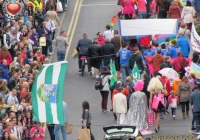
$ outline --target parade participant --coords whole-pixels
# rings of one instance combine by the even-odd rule
[[[90,129],[90,132],[91,140],[95,140],[95,139],[91,131],[91,120],[92,117],[91,116],[89,103],[86,101],[85,100],[82,104],[82,128],[85,128]]]
[[[168,55],[172,58],[177,58],[177,52],[180,51],[180,47],[176,45],[176,41],[174,40],[172,41],[171,42],[171,49],[170,47]]]
[[[147,4],[146,0],[139,0],[137,1],[138,11],[138,17],[141,19],[146,19],[147,17],[147,9],[146,4]]]
[[[131,95],[129,103],[129,109],[126,115],[126,117],[124,123],[124,124],[136,126],[137,129],[140,130],[148,129],[147,114],[147,108],[148,110],[147,103],[147,98],[144,92],[140,92],[142,91],[144,86],[144,82],[141,80],[137,80],[133,88],[135,89],[135,92]]]
[[[40,126],[40,122],[36,122],[35,120],[34,124],[34,128],[33,126],[32,129],[30,131],[30,135],[32,140],[43,140],[44,136],[45,138],[45,133],[44,129]]]
[[[168,5],[167,2],[169,1],[165,0],[157,0],[156,3],[157,1],[156,6],[157,4],[157,9],[159,9],[158,12],[158,18],[162,18],[160,19],[165,18],[167,18]]]
[[[131,56],[131,52],[126,48],[128,48],[128,44],[126,43],[124,43],[122,47],[123,48],[119,50],[117,54],[118,57],[120,57],[120,66],[122,74],[122,78],[124,82],[126,78],[126,77],[130,75],[129,60]]]
[[[127,101],[126,97],[123,93],[123,87],[119,87],[118,90],[119,93],[118,93],[114,95],[113,107],[113,111],[117,116],[117,124],[123,124],[125,119],[125,115],[127,111]]]
[[[105,66],[109,66],[110,64],[110,60],[114,60],[115,54],[115,49],[113,44],[111,44],[111,42],[109,38],[107,38],[105,39],[105,43],[106,44],[102,45],[101,50],[101,54],[103,57],[102,62],[103,60],[103,65]]]
[[[132,19],[133,15],[135,15],[134,4],[133,0],[122,0],[123,13],[125,16],[126,21],[128,19]]]
[[[104,40],[106,39],[102,36],[104,35],[100,32],[97,33],[98,44],[101,46],[103,46],[105,44]]]
[[[179,28],[178,32],[184,34],[182,35],[188,39],[188,41],[190,41],[191,35],[190,31],[191,30],[187,29],[187,25],[183,23],[182,22]]]
[[[198,65],[199,67],[200,65],[200,60],[199,53],[195,51],[194,52],[192,58],[192,62]],[[200,84],[200,79],[198,77],[197,80],[197,84]]]
[[[186,5],[183,9],[181,15],[181,19],[183,19],[183,23],[187,24],[187,30],[188,28],[191,32],[192,25],[192,22],[194,22],[195,10],[193,6],[192,8],[192,4],[191,1],[187,0],[186,3]]]
[[[189,78],[189,82],[192,89],[193,90],[197,83],[197,80],[195,74],[191,73],[190,72]]]
[[[66,38],[67,34],[66,31],[61,31],[60,34],[60,36],[56,37],[56,41],[57,51],[57,57],[58,61],[64,61],[65,57],[66,51],[67,46],[69,45],[67,39]]]
[[[170,61],[170,57],[168,55],[166,58],[165,56],[165,61],[160,65],[160,69],[167,68],[172,68],[172,65]]]
[[[88,49],[88,47],[92,44],[92,40],[88,39],[88,37],[87,33],[84,33],[83,36],[83,38],[79,40],[77,45],[76,50],[78,51],[79,55],[78,64],[79,68],[79,72],[81,72],[82,63],[81,56],[87,56],[88,54],[87,55]],[[88,72],[92,73],[90,65],[88,65]]]
[[[101,62],[101,57],[100,59],[101,53],[101,47],[98,43],[98,41],[96,37],[95,39],[94,37],[93,42],[91,45],[89,45],[87,53],[87,56],[90,58],[89,63],[90,66],[92,70],[91,71],[91,75],[94,77],[98,78],[99,71]],[[96,73],[96,77],[95,75]]]
[[[154,76],[157,76],[158,74],[159,69],[160,71],[160,66],[164,61],[165,60],[163,56],[161,54],[161,49],[158,49],[157,52],[158,53],[154,55],[150,60],[145,57],[147,61],[148,62],[153,64],[154,72]]]
[[[178,21],[181,17],[181,13],[180,8],[178,5],[178,1],[174,0],[173,2],[172,0],[172,4],[169,9],[169,13],[168,11],[169,18],[178,19]]]
[[[156,125],[155,132],[157,133],[160,128],[160,113],[165,111],[165,107],[164,98],[165,95],[168,95],[165,86],[163,89],[163,84],[161,82],[158,78],[152,78],[147,89],[150,93],[149,106],[155,113],[155,117]],[[157,98],[158,97],[160,98]]]
[[[177,45],[180,47],[183,57],[188,57],[190,52],[190,46],[188,41],[187,38],[186,39],[182,33],[179,33],[179,36],[177,41]]]
[[[147,98],[147,104],[149,108],[149,103],[150,93],[147,89],[148,85],[149,85],[150,77],[149,78],[148,74],[144,74],[143,77],[144,87],[142,91],[143,92],[144,92]]]
[[[129,67],[132,71],[133,69],[135,64],[137,64],[138,68],[141,74],[144,70],[144,67],[142,57],[139,53],[140,53],[138,48],[133,48],[132,54],[129,60]]]
[[[103,37],[106,38],[112,39],[114,36],[113,32],[110,30],[110,25],[106,25],[106,31],[103,32]]]
[[[122,44],[124,44],[124,41],[122,37],[118,35],[118,31],[116,30],[114,30],[114,36],[111,40],[111,43],[114,45],[115,49],[115,53],[116,55],[121,48],[122,48]],[[121,70],[120,69],[120,58],[119,57],[115,57],[115,66],[117,71]]]
[[[183,76],[182,81],[179,85],[178,88],[178,96],[180,100],[180,103],[182,107],[182,111],[183,119],[185,119],[187,115],[188,118],[189,116],[189,99],[191,92],[192,94],[192,89],[190,85],[187,77],[185,76]]]
[[[190,100],[191,108],[193,109],[194,117],[195,115],[196,129],[196,133],[200,134],[200,113],[199,115],[200,110],[200,106],[199,102],[200,98],[200,86],[198,83],[198,86],[194,89],[196,89],[190,96]],[[193,125],[192,127],[194,127]]]
[[[173,89],[170,94],[172,95],[169,95],[168,99],[169,105],[171,108],[172,119],[175,120],[176,110],[177,106],[178,96],[175,95]]]
[[[182,54],[181,51],[178,51],[177,53],[178,57],[174,59],[173,66],[174,70],[180,74],[180,78],[182,78],[184,76],[185,72],[184,68],[188,66],[188,62],[183,56],[182,58]]]
[[[110,72],[108,67],[106,66],[105,66],[100,73],[100,78],[102,78],[102,81],[103,89],[100,90],[100,91],[102,98],[101,104],[102,112],[107,112],[107,104],[109,92],[109,84]]]

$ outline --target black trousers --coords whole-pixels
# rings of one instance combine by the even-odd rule
[[[185,102],[181,102],[182,108],[182,112],[185,112],[185,108],[187,112],[188,110],[189,112],[189,101]]]
[[[51,42],[48,40],[46,40],[46,46],[42,46],[42,54],[46,56],[47,58],[48,54],[48,49]]]
[[[115,63],[116,71],[119,71],[120,69],[120,57],[115,57]]]
[[[132,19],[132,14],[125,14],[125,19]]]
[[[159,10],[158,14],[158,18],[163,19],[163,18],[167,18],[167,14],[166,10]]]
[[[51,140],[55,140],[54,127],[56,125],[53,124],[49,124],[51,125],[47,125],[47,126]]]

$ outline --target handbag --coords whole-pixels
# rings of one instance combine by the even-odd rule
[[[62,4],[59,0],[59,2],[57,2],[57,8],[58,12],[62,12],[63,10]]]
[[[90,129],[78,129],[78,140],[91,140],[90,133]]]
[[[122,0],[118,0],[117,5],[122,5]]]
[[[68,134],[72,134],[73,126],[73,125],[68,123],[65,125],[66,129],[66,133]]]
[[[45,46],[46,46],[46,37],[40,37],[39,42],[40,47]]]
[[[154,124],[154,112],[151,110],[149,110],[148,115],[148,124],[149,126],[153,126]]]

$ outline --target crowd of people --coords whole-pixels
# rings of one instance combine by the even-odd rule
[[[199,114],[200,108],[198,103],[200,88],[200,79],[196,78],[195,74],[190,73],[190,64],[194,63],[200,66],[199,56],[199,52],[193,51],[190,42],[192,24],[194,23],[197,33],[200,34],[199,30],[200,8],[200,2],[197,0],[186,2],[186,6],[182,5],[181,1],[170,1],[160,0],[154,1],[137,0],[137,5],[131,0],[122,0],[117,3],[122,6],[122,12],[117,12],[120,19],[124,14],[126,20],[134,19],[137,14],[140,19],[148,18],[156,13],[156,18],[174,18],[179,20],[179,28],[177,36],[175,40],[170,40],[170,38],[166,38],[164,42],[160,43],[156,42],[156,35],[149,35],[135,39],[128,39],[119,35],[117,30],[111,30],[109,25],[106,26],[106,30],[102,33],[98,31],[97,37],[92,40],[88,39],[87,33],[83,33],[83,38],[78,41],[77,50],[79,53],[78,63],[79,68],[79,72],[81,72],[82,63],[81,56],[87,56],[88,60],[88,72],[101,83],[102,88],[100,90],[102,98],[101,104],[103,112],[113,111],[114,117],[118,124],[127,124],[136,126],[141,132],[148,130],[148,110],[150,109],[154,112],[155,122],[155,133],[159,132],[160,128],[160,119],[164,119],[164,114],[172,114],[172,120],[176,120],[176,110],[177,106],[181,106],[182,114],[182,118],[185,119],[190,116],[190,107],[193,115],[193,118],[191,124],[191,130],[197,130],[193,133],[199,136]],[[174,69],[178,73],[179,77],[178,79],[171,79],[159,73],[159,71],[166,68]],[[117,73],[118,81],[112,86],[110,86],[110,80],[113,75],[111,72],[110,61],[114,62]],[[141,77],[141,79],[134,82],[135,77],[131,74],[135,64],[137,64]],[[109,111],[107,105],[109,92],[111,93],[111,103],[112,109]],[[150,71],[148,63],[153,65],[153,72]],[[171,111],[168,110],[170,106]]]
[[[12,20],[6,17],[3,13],[2,8],[4,0],[0,0],[0,21],[1,25],[0,40],[0,44],[1,48],[0,53],[0,118],[0,139],[5,140],[40,140],[44,139],[45,135],[45,131],[42,123],[32,120],[33,114],[32,109],[31,88],[35,78],[39,72],[43,64],[48,62],[48,58],[53,52],[54,48],[52,45],[52,41],[54,40],[56,31],[59,27],[60,21],[58,17],[58,13],[62,14],[62,13],[66,11],[67,5],[67,0],[61,0],[63,11],[57,11],[56,1],[52,0],[45,1],[37,0],[31,0],[25,2],[25,11],[22,16],[18,19]],[[52,140],[55,140],[55,134],[59,139],[59,129],[57,125],[56,131],[54,135],[54,124],[47,126]],[[45,40],[41,44],[41,37]],[[66,32],[62,31],[61,36]],[[30,5],[31,2],[34,5]],[[59,43],[59,40],[56,42]]]

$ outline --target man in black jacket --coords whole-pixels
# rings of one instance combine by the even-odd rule
[[[98,45],[98,40],[99,39],[95,38],[94,37],[93,42],[88,48],[88,52],[87,53],[90,60],[90,62],[89,62],[92,69],[92,74],[94,77],[94,72],[95,70],[95,74],[98,75],[99,73],[100,66],[101,60],[100,56],[101,54],[101,48],[99,44]]]
[[[79,53],[79,58],[78,62],[79,68],[79,72],[81,72],[82,64],[81,66],[82,63],[81,56],[87,56],[88,55],[87,51],[88,53],[88,47],[92,44],[92,40],[88,39],[88,37],[87,33],[84,33],[83,36],[83,38],[79,40],[77,45],[76,49]],[[89,64],[88,63],[88,72],[91,72],[91,68]],[[89,63],[89,61],[87,62]]]
[[[114,59],[115,55],[115,49],[113,44],[111,44],[111,42],[109,38],[106,38],[105,43],[101,48],[101,52],[103,60],[104,67],[105,66],[109,66],[110,62],[110,59]]]
[[[134,47],[132,53],[134,54],[132,54],[130,59],[129,60],[129,67],[132,71],[135,64],[136,63],[138,67],[138,68],[140,71],[140,73],[142,73],[144,69],[144,65],[143,62],[142,57],[139,53],[139,49],[135,47],[135,49]]]
[[[36,13],[34,15],[34,21],[38,21],[38,25],[41,26],[42,22],[46,21],[45,20],[45,18],[42,13],[42,9],[38,8]]]

